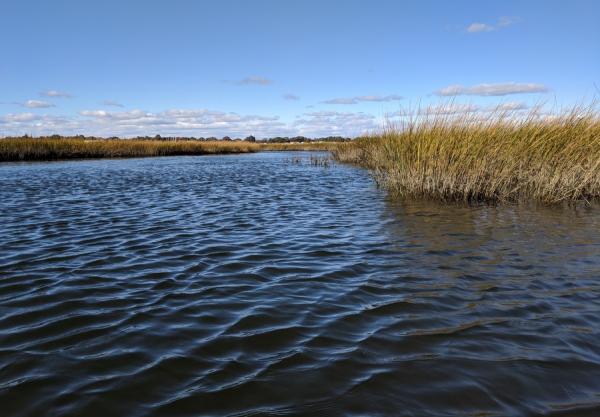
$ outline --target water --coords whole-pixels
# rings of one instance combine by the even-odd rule
[[[424,203],[393,203],[374,185],[365,171],[344,165],[327,168],[289,162],[293,155],[307,159],[309,154],[265,153],[251,155],[104,160],[0,165],[0,402],[3,416],[218,416],[222,415],[387,416],[600,416],[600,216],[598,208],[455,207]]]

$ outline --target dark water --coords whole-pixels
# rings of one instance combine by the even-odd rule
[[[364,170],[343,166],[324,168],[286,162],[292,154],[266,153],[253,155],[55,162],[0,165],[0,416],[184,416],[257,415],[354,416],[600,416],[600,210],[596,209],[451,207],[427,203],[393,204],[375,187]]]

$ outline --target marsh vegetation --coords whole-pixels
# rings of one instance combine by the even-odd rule
[[[244,153],[263,151],[289,151],[332,150],[337,146],[336,142],[309,141],[298,143],[279,143],[225,140],[200,140],[185,138],[168,139],[158,138],[140,138],[136,139],[67,137],[52,136],[38,138],[26,137],[4,138],[0,140],[0,161],[56,160],[64,159],[105,158],[193,155]]]
[[[353,163],[371,169],[378,184],[397,197],[469,202],[510,202],[533,200],[548,204],[582,201],[587,202],[600,197],[600,117],[594,110],[577,108],[558,116],[546,117],[534,112],[520,117],[501,111],[495,111],[483,118],[479,115],[445,115],[416,112],[401,123],[390,126],[381,133],[360,138],[334,150],[336,160]]]
[[[295,155],[288,159],[289,158],[284,159],[284,162],[289,164],[296,165],[307,165],[315,167],[319,167],[328,168],[335,164],[335,160],[331,153],[319,153],[315,155],[306,156],[306,157]]]
[[[113,139],[89,140],[74,138],[8,138],[0,140],[0,160],[5,161],[32,160],[46,160],[80,158],[100,158],[160,156],[175,155],[192,155],[234,153],[243,153],[255,151],[256,146],[247,142],[221,142],[171,141],[149,140],[127,140]]]

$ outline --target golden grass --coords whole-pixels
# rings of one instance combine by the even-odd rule
[[[162,156],[173,155],[194,155],[255,152],[259,149],[258,145],[247,142],[207,141],[203,142],[195,141],[126,140],[114,139],[101,139],[91,140],[67,138],[6,138],[0,140],[0,161],[37,160],[45,160],[83,158],[107,158],[130,157]]]
[[[340,147],[333,153],[338,161],[356,163],[372,170],[377,182],[393,194],[402,198],[423,198],[444,201],[485,202],[513,202],[532,200],[548,204],[593,200],[600,198],[600,117],[596,111],[578,108],[551,119],[542,117],[534,112],[524,117],[499,111],[493,112],[483,120],[474,115],[460,117],[427,115],[414,116],[402,125],[385,129],[383,133],[358,139],[350,145]]]
[[[256,143],[241,141],[205,141],[183,140],[147,140],[125,139],[104,139],[58,138],[46,137],[48,138],[8,138],[0,139],[0,161],[47,160],[89,158],[147,157],[152,156],[185,155],[193,155],[243,153],[265,151],[293,151],[330,150],[335,147],[335,143],[329,142],[283,143]]]

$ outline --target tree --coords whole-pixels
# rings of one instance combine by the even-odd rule
[[[252,135],[251,135],[247,137],[243,140],[250,142],[256,142],[256,138]]]

